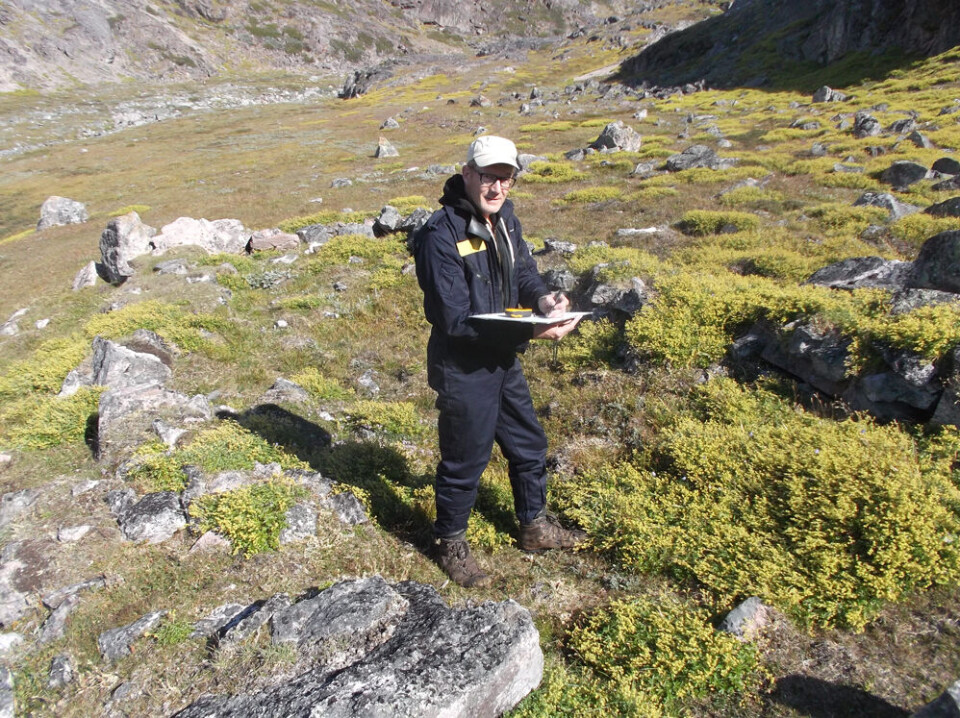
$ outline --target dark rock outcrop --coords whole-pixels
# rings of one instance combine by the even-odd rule
[[[484,718],[498,716],[512,708],[541,682],[543,663],[538,634],[527,611],[511,600],[457,609],[448,608],[433,588],[410,582],[389,586],[378,577],[338,584],[315,596],[274,612],[271,621],[274,638],[306,649],[313,664],[307,671],[287,682],[256,693],[231,697],[204,697],[175,715],[179,718],[225,718],[322,715],[333,718],[373,715],[425,718],[433,716]]]

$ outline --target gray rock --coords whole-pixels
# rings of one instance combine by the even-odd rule
[[[107,585],[108,582],[105,576],[97,576],[77,583],[66,586],[51,592],[41,597],[41,601],[44,606],[51,611],[55,611],[62,603],[84,591],[92,590],[101,588]]]
[[[6,667],[0,666],[0,718],[14,718],[15,714],[14,683],[14,677],[11,671]]]
[[[23,490],[5,493],[0,500],[0,529],[4,528],[20,516],[36,502],[40,495],[39,489],[21,489]]]
[[[259,251],[287,251],[300,249],[301,241],[298,235],[284,232],[277,228],[266,229],[258,230],[252,234],[246,247],[248,252]]]
[[[362,503],[351,491],[328,495],[323,501],[323,505],[333,511],[342,523],[353,526],[365,523],[369,521],[368,517]]]
[[[909,141],[919,148],[928,149],[934,149],[934,143],[925,135],[918,131],[913,131],[907,136],[907,140]]]
[[[741,603],[729,613],[718,626],[718,630],[728,633],[744,641],[754,640],[757,636],[769,619],[770,610],[759,597],[754,596],[747,599]]]
[[[282,402],[301,403],[308,401],[310,397],[309,393],[296,383],[282,377],[278,377],[273,384],[261,398],[261,402],[268,403],[278,403]]]
[[[188,433],[188,430],[170,425],[159,419],[155,419],[152,423],[152,427],[155,433],[169,449],[174,449],[182,437]]]
[[[398,121],[392,117],[388,117],[380,126],[380,130],[387,129],[399,129],[400,125]]]
[[[902,376],[894,372],[882,372],[859,377],[842,396],[854,410],[868,411],[874,416],[884,421],[895,420],[916,420],[926,413],[933,410],[942,392],[940,388],[930,384],[918,387],[904,380]]]
[[[946,180],[942,181],[932,185],[932,189],[938,191],[951,191],[960,190],[960,176],[956,176]]]
[[[912,267],[911,263],[894,260],[885,260],[879,256],[851,258],[817,270],[806,283],[838,289],[878,288],[892,290],[901,289],[907,283]]]
[[[134,352],[150,354],[161,360],[166,366],[172,367],[174,358],[179,352],[178,347],[169,343],[153,331],[141,328],[134,331],[129,340],[124,342],[124,346]]]
[[[347,178],[336,178],[331,183],[331,188],[342,188],[352,186],[353,182]]]
[[[956,718],[960,717],[960,679],[946,689],[938,698],[924,706],[919,710],[913,714],[911,718]]]
[[[75,672],[72,661],[69,655],[62,654],[54,657],[51,661],[48,677],[47,687],[51,689],[56,689],[72,683],[75,678]]]
[[[571,271],[564,269],[552,269],[546,271],[543,276],[544,282],[552,289],[567,292],[573,291],[577,285],[577,277]]]
[[[79,605],[79,595],[73,594],[64,599],[51,613],[41,627],[40,635],[38,640],[40,644],[45,644],[63,638],[65,634],[66,622],[68,617]]]
[[[842,102],[847,100],[848,96],[844,93],[840,91],[832,89],[825,85],[819,88],[813,95],[812,100],[815,103]]]
[[[109,491],[105,498],[112,514],[119,519],[124,516],[137,501],[136,492],[129,487],[124,489],[118,489]]]
[[[402,220],[400,212],[394,207],[388,205],[383,207],[373,226],[374,234],[378,236],[385,236],[398,230]]]
[[[880,178],[881,181],[892,186],[896,189],[905,188],[915,183],[928,178],[929,173],[926,167],[917,163],[909,161],[895,161],[889,168],[883,171]]]
[[[384,158],[399,157],[399,152],[386,138],[380,137],[378,144],[373,157],[380,158]]]
[[[544,240],[544,249],[539,253],[546,254],[558,254],[564,256],[571,256],[577,252],[577,245],[570,242],[566,242],[552,238],[548,238]]]
[[[86,222],[89,218],[89,214],[84,204],[67,198],[56,196],[52,196],[43,202],[41,209],[41,215],[37,225],[37,231],[41,231],[49,227],[80,223]]]
[[[960,161],[951,157],[942,157],[934,162],[931,168],[934,171],[942,174],[951,175],[960,175]]]
[[[865,192],[854,202],[854,206],[874,206],[886,209],[890,212],[889,219],[894,221],[908,215],[919,211],[920,207],[902,202],[889,193]]]
[[[893,122],[886,130],[894,134],[906,135],[916,130],[917,124],[916,120],[911,117]]]
[[[158,626],[166,611],[154,611],[127,625],[105,631],[99,635],[97,641],[99,652],[105,661],[114,662],[130,654],[132,644],[146,633],[152,630]]]
[[[206,616],[193,624],[192,638],[208,638],[216,633],[229,623],[239,617],[241,613],[249,609],[249,605],[230,603],[218,607]]]
[[[865,170],[865,168],[861,166],[853,166],[840,163],[836,163],[833,167],[833,173],[862,174]]]
[[[851,340],[835,332],[821,330],[812,325],[792,323],[765,341],[762,356],[764,360],[797,377],[819,390],[833,396],[840,396],[848,386],[847,365]]]
[[[811,146],[810,155],[814,157],[823,157],[828,154],[828,150],[827,146],[822,143],[816,142]]]
[[[92,260],[80,270],[75,277],[72,284],[72,291],[78,291],[84,288],[95,286],[98,278],[96,263]]]
[[[119,519],[120,528],[124,538],[130,541],[146,541],[152,544],[159,543],[170,538],[187,524],[186,517],[178,493],[171,491],[166,491],[148,494],[122,514]]]
[[[153,239],[156,233],[155,229],[143,223],[136,211],[110,220],[100,238],[101,261],[106,280],[113,284],[120,284],[136,272],[130,263],[135,258],[151,251],[155,246]]]
[[[908,286],[915,288],[940,290],[960,294],[960,229],[940,233],[929,239],[923,244],[913,264],[913,270]]]
[[[528,611],[511,600],[454,610],[446,607],[433,588],[408,582],[394,588],[410,604],[393,637],[354,663],[336,672],[319,665],[286,683],[249,695],[204,698],[176,715],[180,718],[239,718],[243,716],[320,716],[342,718],[361,716],[405,716],[421,718],[457,717],[492,718],[507,712],[540,683],[543,661],[538,635]]]
[[[853,126],[853,134],[857,139],[866,137],[879,135],[882,131],[882,126],[879,121],[867,112],[862,110],[856,113]]]
[[[7,657],[15,653],[20,646],[24,644],[24,638],[21,634],[13,632],[0,633],[0,657]]]
[[[91,531],[93,527],[90,525],[79,525],[68,527],[59,527],[57,534],[57,540],[62,543],[74,543],[81,540],[85,535]]]
[[[960,197],[953,197],[942,202],[927,207],[924,212],[936,217],[960,217]]]
[[[890,311],[891,315],[903,314],[923,306],[928,306],[945,303],[960,303],[960,295],[955,293],[924,289],[906,288],[895,293],[891,298]]]
[[[595,141],[589,147],[596,150],[638,151],[642,144],[642,138],[634,129],[619,120],[615,122],[607,124]]]
[[[293,644],[300,652],[321,658],[326,670],[337,670],[352,664],[391,638],[409,606],[408,601],[378,575],[368,578],[339,582],[312,598],[306,599],[276,612],[270,622],[272,643],[277,644]]]
[[[363,393],[369,396],[377,396],[381,390],[376,380],[377,375],[374,370],[367,370],[358,378],[356,383],[362,392]]]
[[[673,172],[696,168],[722,169],[732,165],[736,160],[721,160],[712,149],[704,145],[694,145],[687,148],[677,155],[673,155],[666,160],[665,165],[666,170]]]
[[[150,353],[138,352],[98,336],[93,340],[93,383],[115,390],[125,390],[156,385],[164,385],[172,375],[170,368],[158,357]]]
[[[160,262],[153,266],[153,271],[158,274],[186,275],[189,271],[186,262],[181,259],[173,259]]]
[[[930,420],[930,424],[934,426],[942,426],[949,425],[960,426],[960,382],[955,382],[954,385],[948,385],[944,390],[936,407],[933,415]]]
[[[229,644],[238,644],[250,638],[272,619],[277,612],[289,607],[291,603],[289,595],[285,593],[278,593],[261,603],[256,603],[249,606],[221,627],[211,638],[217,647],[223,647]]]
[[[27,613],[30,609],[27,595],[19,590],[14,583],[18,572],[26,566],[20,560],[12,559],[0,564],[0,626],[9,627]]]
[[[285,514],[286,527],[279,533],[279,544],[284,545],[300,541],[315,536],[317,529],[317,514],[315,508],[306,503],[298,503],[291,507]]]
[[[585,151],[581,147],[576,149],[570,150],[564,153],[565,159],[572,161],[582,161],[586,155]]]

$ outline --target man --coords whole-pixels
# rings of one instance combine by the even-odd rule
[[[528,386],[517,357],[530,339],[558,340],[574,329],[577,318],[547,326],[471,319],[473,315],[502,312],[509,307],[534,307],[543,315],[562,316],[570,306],[566,296],[549,293],[527,248],[508,196],[520,167],[515,143],[502,137],[482,136],[470,145],[462,173],[451,176],[444,185],[441,206],[414,237],[417,277],[424,294],[424,311],[432,329],[428,345],[428,382],[437,393],[440,460],[435,474],[437,563],[458,584],[468,587],[488,586],[492,579],[478,567],[465,539],[469,516],[475,503],[480,477],[488,463],[495,440],[508,461],[515,511],[520,523],[519,546],[528,552],[571,547],[584,538],[583,532],[566,530],[546,510],[546,436],[535,415]]]

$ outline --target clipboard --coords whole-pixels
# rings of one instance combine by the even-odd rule
[[[526,324],[543,325],[550,325],[559,324],[574,318],[580,318],[588,316],[593,313],[589,311],[581,311],[579,312],[567,312],[562,315],[550,317],[535,315],[524,317],[510,317],[503,313],[492,313],[475,315],[471,315],[470,319],[486,321],[497,321]]]

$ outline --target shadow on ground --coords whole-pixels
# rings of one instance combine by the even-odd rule
[[[836,684],[817,678],[799,675],[789,675],[778,680],[770,697],[773,702],[792,708],[800,715],[812,718],[861,718],[867,716],[874,718],[907,718],[910,713],[880,698],[858,688]]]

